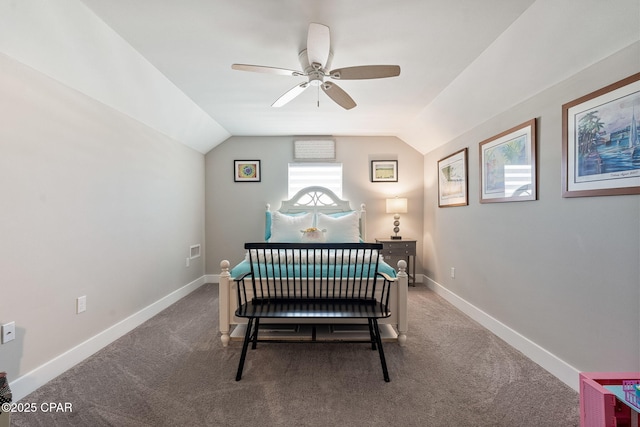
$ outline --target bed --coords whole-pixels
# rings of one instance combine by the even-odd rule
[[[366,211],[363,203],[358,212],[352,209],[348,201],[339,199],[330,189],[313,185],[301,190],[289,200],[282,201],[279,210],[271,212],[270,205],[266,205],[265,220],[265,242],[280,243],[331,243],[334,248],[339,243],[351,245],[366,241]],[[304,319],[280,319],[271,325],[265,325],[264,337],[272,336],[276,339],[351,340],[369,336],[367,321],[352,319],[328,319],[320,325]],[[237,287],[235,279],[250,271],[250,253],[246,252],[246,258],[231,268],[231,263],[227,260],[221,261],[221,271],[219,283],[219,308],[221,340],[225,347],[232,340],[244,340],[246,328],[246,319],[236,317],[234,313],[237,308]],[[408,328],[407,317],[408,276],[406,272],[406,261],[402,260],[398,262],[397,269],[385,263],[380,254],[375,255],[379,257],[378,266],[379,270],[397,279],[390,292],[391,317],[380,319],[380,334],[385,341],[396,341],[401,345],[405,344]],[[260,280],[275,280],[266,268],[265,274]],[[310,271],[321,271],[323,267],[314,265]],[[286,257],[286,255],[277,254],[273,257]],[[315,260],[309,260],[309,264],[315,264]],[[340,249],[333,249],[339,253]]]

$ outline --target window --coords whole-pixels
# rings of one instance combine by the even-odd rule
[[[342,198],[342,163],[289,163],[288,168],[288,198],[293,197],[297,192],[306,187],[316,185],[325,187],[331,190],[340,198]]]

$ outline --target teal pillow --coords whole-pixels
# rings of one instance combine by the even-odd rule
[[[269,240],[271,236],[272,215],[270,211],[266,211],[265,216],[265,242]]]
[[[325,214],[330,217],[337,218],[353,213],[355,211],[348,211],[344,212],[340,212]]]

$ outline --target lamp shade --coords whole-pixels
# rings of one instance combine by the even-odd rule
[[[397,198],[392,198],[386,199],[386,213],[406,213],[408,212],[407,208],[408,204],[407,202],[407,198],[399,198],[395,197]]]

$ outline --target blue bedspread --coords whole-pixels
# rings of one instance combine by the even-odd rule
[[[303,264],[275,266],[270,264],[260,264],[260,273],[262,277],[334,277],[334,270],[337,269],[336,277],[360,277],[362,272],[372,271],[376,266],[372,264],[338,265],[321,265]],[[250,264],[246,259],[233,268],[230,273],[232,278],[238,277],[251,271]],[[392,277],[396,277],[396,272],[390,265],[383,261],[378,262],[378,272],[384,273]],[[254,262],[254,270],[258,272],[258,264]]]

